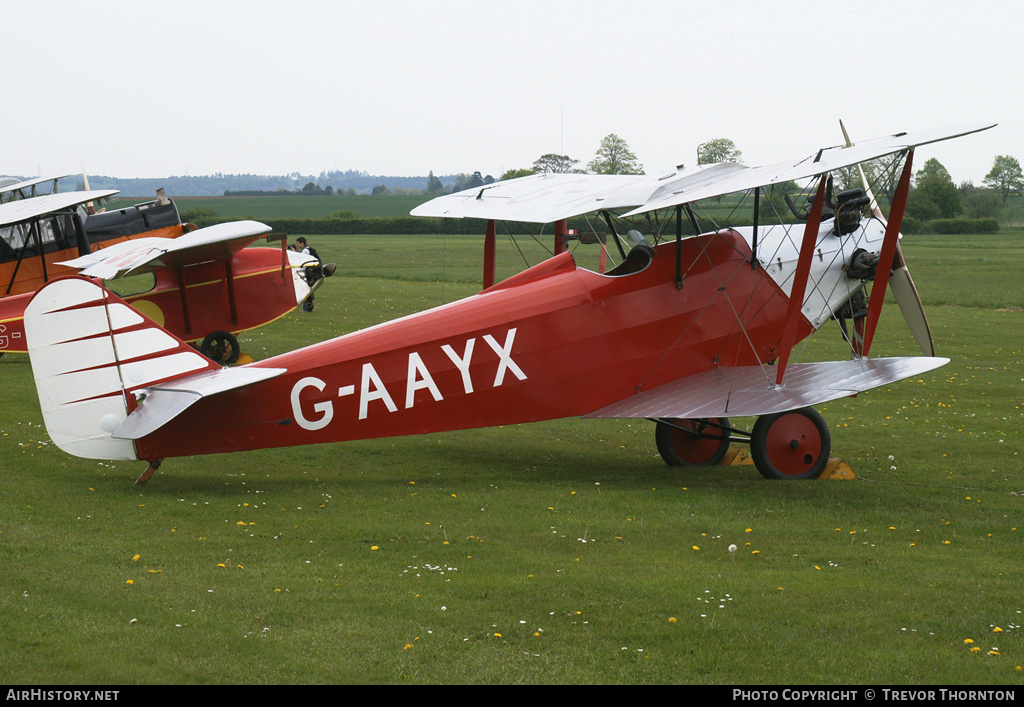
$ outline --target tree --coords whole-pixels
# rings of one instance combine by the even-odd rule
[[[971,181],[961,183],[958,187],[963,212],[968,218],[977,219],[994,217],[998,215],[1001,204],[1000,196],[996,190],[976,187]]]
[[[697,151],[697,156],[698,164],[711,164],[725,162],[739,162],[742,156],[741,152],[735,145],[732,140],[724,138],[717,138],[704,143],[698,146]]]
[[[801,194],[794,198],[793,195],[800,191],[795,181],[784,181],[762,189],[759,199],[759,213],[761,218],[769,220],[780,218],[784,219],[792,213],[785,199],[786,195],[790,196],[799,209],[801,202],[805,200]]]
[[[603,138],[594,158],[587,166],[588,171],[597,174],[644,174],[642,165],[623,139],[613,133]]]
[[[1017,159],[1008,155],[997,155],[994,160],[993,167],[984,179],[985,185],[998,191],[1001,195],[1004,204],[1009,194],[1021,191],[1024,187],[1024,174]]]
[[[937,159],[931,157],[914,176],[914,188],[908,198],[907,211],[909,215],[925,220],[932,218],[952,218],[961,212],[960,195],[947,170]]]
[[[437,194],[443,191],[444,187],[441,181],[430,171],[428,177],[426,189],[426,194]]]
[[[572,159],[566,155],[559,155],[552,153],[548,153],[543,155],[534,162],[533,169],[535,173],[578,173],[581,171],[574,167],[580,161]]]
[[[536,173],[534,169],[530,168],[521,168],[519,169],[509,169],[501,175],[499,179],[502,181],[533,175]]]
[[[453,192],[458,192],[467,189],[476,188],[488,183],[478,170],[470,175],[463,173],[456,175],[453,188]],[[493,177],[490,177],[491,182],[493,182]]]

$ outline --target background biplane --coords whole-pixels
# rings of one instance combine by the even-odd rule
[[[155,200],[107,212],[92,213],[84,206],[117,194],[117,190],[94,190],[63,192],[57,191],[57,181],[62,177],[46,177],[15,183],[0,188],[4,198],[0,208],[0,297],[33,292],[50,279],[77,272],[59,263],[138,236],[176,238],[196,227],[181,222],[175,203],[160,192]],[[43,194],[36,193],[37,186],[52,181],[51,192]]]
[[[146,476],[166,457],[412,434],[568,417],[640,417],[655,420],[659,451],[670,464],[705,464],[717,461],[733,436],[745,437],[758,470],[768,478],[814,478],[822,472],[831,448],[828,427],[812,406],[932,370],[949,361],[935,356],[868,358],[897,247],[915,147],[989,128],[991,125],[895,136],[820,150],[805,159],[756,168],[727,164],[684,169],[663,177],[532,176],[442,197],[414,210],[414,215],[486,218],[490,243],[495,219],[556,223],[577,213],[604,212],[623,258],[605,274],[579,268],[564,247],[564,227],[556,226],[555,256],[471,297],[246,366],[227,369],[200,355],[98,284],[74,277],[46,285],[31,300],[25,318],[31,360],[47,430],[63,451],[89,458],[149,460]],[[757,207],[752,227],[718,229],[683,238],[686,223],[696,226],[691,204],[727,193],[753,191],[754,201],[771,186],[809,177],[817,181],[810,204],[797,223],[760,226]],[[895,153],[905,158],[887,222],[864,212],[872,200],[861,190],[831,195],[830,172]],[[849,336],[849,360],[790,363],[793,346],[850,306],[857,334]],[[609,214],[613,208],[637,215],[663,209],[676,237],[622,248]],[[757,417],[749,434],[733,428],[728,417]],[[873,278],[873,295],[861,311],[856,297]]]
[[[76,274],[122,283],[113,283],[133,308],[143,312],[183,340],[197,342],[203,352],[221,363],[234,363],[241,355],[235,333],[268,323],[294,309],[312,291],[304,272],[311,258],[288,250],[282,237],[279,248],[246,248],[250,243],[270,237],[270,227],[254,221],[227,223],[199,230],[181,221],[174,203],[160,193],[155,201],[92,214],[84,205],[117,193],[109,190],[33,195],[22,183],[9,186],[23,195],[0,205],[0,276],[5,287],[0,303],[0,352],[26,352],[22,315],[34,291],[47,281]]]

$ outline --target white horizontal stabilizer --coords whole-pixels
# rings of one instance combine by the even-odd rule
[[[928,357],[896,357],[888,358],[789,364],[783,385],[774,385],[775,368],[771,366],[749,366],[715,369],[690,376],[632,396],[584,416],[588,418],[674,418],[679,419],[756,416],[806,407],[845,397],[930,371],[949,362],[948,358]]]
[[[253,367],[239,367],[209,371],[137,391],[141,401],[135,411],[112,432],[114,439],[139,439],[158,429],[204,397],[243,387],[279,376],[288,369],[257,368]]]

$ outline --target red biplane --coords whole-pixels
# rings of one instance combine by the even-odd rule
[[[0,276],[5,287],[0,304],[0,353],[27,351],[23,320],[25,308],[37,288],[52,279],[78,274],[110,281],[136,275],[118,289],[134,289],[123,300],[183,340],[197,342],[203,352],[221,363],[234,363],[241,354],[235,333],[263,325],[296,308],[319,282],[307,282],[306,266],[313,266],[309,257],[286,249],[283,238],[280,248],[245,248],[270,234],[270,227],[254,221],[233,222],[202,229],[181,222],[175,203],[160,194],[157,200],[97,214],[87,210],[84,205],[117,193],[111,190],[37,194],[33,190],[40,179],[0,188],[21,197],[0,204]]]
[[[149,460],[143,481],[163,458],[511,424],[572,416],[653,419],[659,450],[669,464],[704,464],[717,462],[734,436],[747,439],[757,469],[768,478],[814,478],[825,468],[831,444],[827,425],[812,406],[923,373],[949,362],[934,355],[921,307],[899,251],[899,230],[909,188],[913,148],[992,127],[972,126],[964,129],[895,135],[858,144],[823,149],[802,160],[759,168],[722,164],[683,169],[666,176],[537,175],[439,198],[413,211],[414,215],[485,218],[490,224],[485,252],[493,249],[494,219],[554,223],[578,213],[667,210],[676,235],[653,245],[637,242],[613,269],[601,274],[580,268],[560,244],[553,257],[471,297],[245,366],[224,368],[190,348],[95,282],[71,278],[46,285],[31,300],[25,318],[31,360],[47,430],[62,450],[86,458]],[[684,238],[695,201],[750,190],[755,199],[770,186],[809,177],[818,181],[809,206],[795,224],[762,226],[755,215],[753,227],[719,229]],[[924,357],[868,358],[887,284],[895,279],[915,329],[923,327]],[[887,222],[864,191],[830,195],[830,172],[888,155],[903,155],[904,163]],[[853,320],[849,360],[790,363],[793,345],[833,318]],[[728,417],[757,417],[749,434],[732,428]],[[873,277],[873,294],[865,307],[858,296]]]

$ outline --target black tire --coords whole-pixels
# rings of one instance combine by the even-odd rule
[[[813,408],[807,407],[790,411],[760,416],[756,421],[751,432],[751,456],[758,471],[767,479],[817,479],[825,469],[831,452],[831,438],[825,419]]]
[[[232,333],[224,331],[215,331],[205,337],[199,351],[212,360],[225,366],[235,364],[240,356],[240,349],[238,340]]]
[[[664,421],[657,421],[655,436],[657,448],[664,461],[671,466],[712,466],[720,463],[728,450],[730,441],[729,422],[728,418],[715,418],[711,419],[676,419]]]

